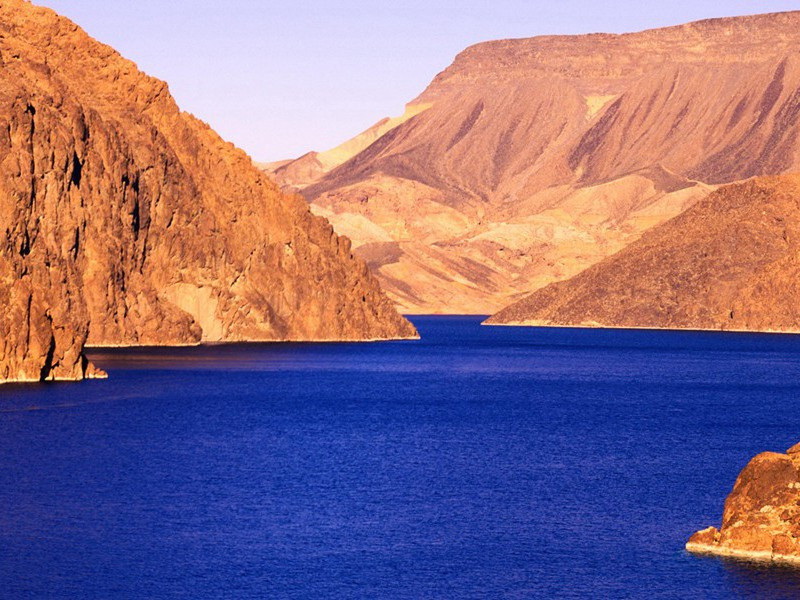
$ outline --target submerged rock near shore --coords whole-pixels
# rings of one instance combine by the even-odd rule
[[[708,554],[771,562],[800,564],[800,444],[796,444],[784,454],[769,452],[762,453],[752,459],[739,476],[731,493],[726,499],[721,528],[709,527],[695,533],[685,546],[688,551],[699,554]]]
[[[82,378],[99,375],[82,353],[85,345],[179,345],[226,341],[307,340],[360,340],[416,337],[414,327],[397,313],[361,260],[354,256],[348,239],[336,235],[326,219],[312,215],[302,198],[284,194],[253,165],[247,155],[222,139],[206,125],[177,107],[165,83],[146,75],[112,49],[92,39],[71,21],[22,0],[0,2],[0,308],[0,382]]]

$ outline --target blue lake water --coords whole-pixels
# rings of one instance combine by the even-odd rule
[[[682,547],[692,531],[720,521],[723,502],[741,468],[759,451],[784,450],[800,440],[800,337],[682,332],[548,330],[481,327],[477,318],[415,317],[422,341],[369,344],[287,344],[96,352],[95,361],[111,373],[107,382],[0,387],[0,597],[74,598],[800,598],[799,572],[688,555]]]

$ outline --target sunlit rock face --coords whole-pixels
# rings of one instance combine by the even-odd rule
[[[303,199],[281,193],[244,153],[219,138],[207,125],[178,109],[165,83],[146,76],[112,49],[93,40],[69,20],[20,0],[4,0],[0,5],[0,261],[0,380],[78,379],[99,374],[84,358],[83,345],[135,345],[192,344],[204,341],[276,340],[353,340],[415,337],[415,328],[399,316],[361,260],[353,255],[348,239],[335,235],[327,221],[310,213]]]
[[[789,450],[786,454],[767,452],[757,455],[742,471],[725,503],[721,528],[712,527],[696,532],[687,543],[686,549],[694,553],[736,557],[745,559],[783,563],[800,564],[800,444]]]
[[[352,237],[356,251],[367,260],[392,298],[407,312],[493,312],[552,282],[568,278],[637,240],[644,231],[677,215],[721,185],[760,175],[780,174],[800,169],[800,56],[800,12],[713,20],[628,35],[557,36],[489,42],[468,48],[410,104],[408,112],[361,151],[314,154],[272,168],[283,185],[299,188],[317,213],[328,217],[338,231]],[[355,140],[371,142],[375,127]],[[346,147],[359,150],[359,142]]]
[[[800,175],[757,178],[721,188],[677,217],[649,231],[622,251],[566,281],[552,284],[501,311],[487,321],[491,324],[562,326],[632,327],[750,331],[800,332]]]

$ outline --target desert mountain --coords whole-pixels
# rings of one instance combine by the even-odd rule
[[[626,35],[557,36],[483,43],[463,51],[384,133],[379,124],[337,152],[307,156],[271,169],[282,185],[301,190],[316,212],[329,218],[337,230],[353,239],[356,252],[367,260],[392,298],[407,312],[492,312],[534,290],[577,273],[637,240],[644,231],[677,215],[724,183],[800,169],[800,11],[747,17],[719,19]],[[377,139],[359,151],[378,132]]]
[[[69,20],[21,0],[3,0],[0,4],[0,221],[3,233],[0,266],[0,380],[76,379],[94,373],[83,354],[84,345],[152,345],[251,340],[364,340],[415,336],[414,328],[397,313],[362,260],[354,257],[348,239],[336,235],[327,221],[311,214],[303,198],[282,194],[243,152],[219,138],[208,126],[178,109],[164,82],[148,77],[110,48],[93,40]]]
[[[554,283],[496,314],[488,322],[492,324],[515,324],[785,331],[800,331],[800,208],[800,175],[757,178],[723,187],[675,218],[649,231],[625,249],[567,281]]]

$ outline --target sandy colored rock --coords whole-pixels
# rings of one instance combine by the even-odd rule
[[[494,315],[486,323],[552,326],[673,328],[718,330],[800,332],[800,261],[800,175],[786,175],[772,178],[756,178],[747,182],[723,187],[676,218],[649,231],[643,237],[620,252],[569,280],[552,284]]]
[[[721,528],[710,527],[697,532],[687,542],[686,549],[693,553],[735,557],[744,559],[784,563],[800,564],[800,456],[795,452],[784,454],[766,452],[754,457],[741,473],[725,503]]]
[[[368,259],[388,293],[404,311],[493,313],[549,283],[569,278],[637,240],[643,232],[679,214],[719,186],[759,175],[780,174],[800,169],[800,12],[712,20],[627,35],[552,36],[481,43],[462,52],[410,106],[429,107],[384,132],[369,146],[337,166],[329,160],[325,166],[313,155],[277,167],[283,185],[294,185],[338,230],[353,236],[355,251]],[[392,251],[378,252],[376,245],[385,245]]]
[[[415,337],[414,327],[398,315],[362,261],[354,256],[348,239],[336,235],[327,221],[311,214],[302,198],[281,193],[242,151],[223,141],[205,124],[178,109],[165,83],[147,76],[113,50],[93,40],[69,20],[20,0],[0,2],[0,173],[0,381],[62,379],[102,376],[85,360],[83,345],[154,345],[247,340],[359,340]]]

